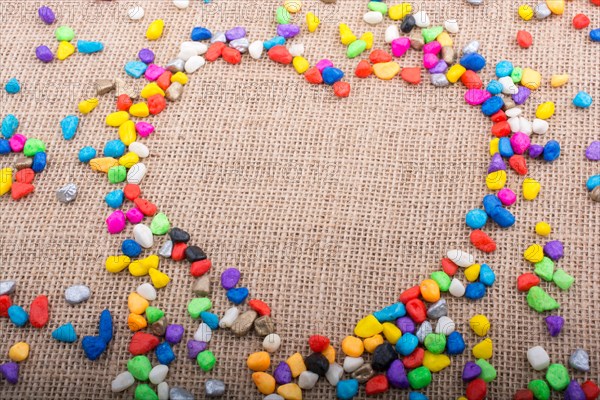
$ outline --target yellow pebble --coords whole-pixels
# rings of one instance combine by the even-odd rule
[[[126,167],[128,169],[139,162],[139,157],[136,153],[130,152],[128,152],[123,156],[119,158],[119,164]]]
[[[397,341],[401,338],[402,334],[400,329],[393,323],[389,322],[385,322],[384,324],[383,322],[383,334],[388,342],[389,342],[393,345],[395,345]]]
[[[149,110],[148,106],[145,102],[141,102],[132,105],[129,110],[132,116],[138,117],[140,118],[144,118],[149,116]]]
[[[313,13],[309,11],[306,15],[306,19],[307,25],[309,32],[315,32],[318,27],[320,23],[320,19]]]
[[[354,334],[359,337],[363,338],[367,338],[375,335],[382,332],[383,327],[379,321],[371,314],[365,317],[358,322],[354,329]]]
[[[136,332],[143,329],[147,327],[147,320],[141,315],[130,313],[128,317],[127,323],[130,330],[134,332]]]
[[[283,5],[286,10],[290,13],[295,13],[299,12],[301,8],[301,4],[300,0],[285,0]]]
[[[541,221],[536,224],[535,229],[536,233],[541,236],[548,236],[551,232],[551,226],[547,222]]]
[[[528,21],[532,19],[534,15],[534,10],[529,5],[525,4],[521,5],[518,9],[518,14],[523,20]]]
[[[466,397],[462,396],[458,398],[456,399],[458,400],[468,400]]]
[[[294,69],[295,69],[297,73],[302,74],[307,70],[309,69],[310,65],[308,61],[304,57],[300,56],[295,56],[292,61]]]
[[[540,73],[536,71],[529,68],[523,68],[522,75],[521,84],[526,87],[532,90],[536,90],[540,85],[541,81],[541,77]]]
[[[403,3],[395,5],[389,7],[388,10],[388,14],[391,20],[399,20],[403,19],[406,15],[410,14],[412,10],[412,8],[411,4],[407,3]]]
[[[106,118],[106,124],[113,127],[118,127],[122,125],[124,123],[129,120],[129,113],[128,113],[124,111],[119,111],[109,114]]]
[[[464,274],[466,278],[469,282],[474,282],[478,279],[480,271],[481,265],[479,264],[473,264],[464,270]]]
[[[340,39],[342,44],[346,45],[346,46],[357,40],[356,36],[354,35],[348,25],[342,23],[342,24],[339,25]]]
[[[326,357],[329,363],[330,364],[331,364],[335,363],[336,359],[336,353],[335,348],[331,345],[329,345],[321,354]]]
[[[137,137],[137,133],[135,128],[135,124],[132,120],[128,120],[122,124],[119,128],[119,137],[122,142],[127,146],[136,141]]]
[[[477,314],[471,318],[469,323],[471,328],[477,335],[481,337],[486,336],[490,328],[490,323],[486,316],[481,314]]]
[[[390,80],[396,76],[400,72],[400,68],[399,64],[393,61],[388,62],[374,64],[373,67],[374,74],[380,79],[385,80]]]
[[[538,244],[532,244],[525,250],[524,254],[524,258],[528,261],[532,263],[537,263],[543,260],[544,254],[542,246]]]
[[[536,116],[537,118],[545,120],[553,116],[555,111],[555,105],[553,102],[549,101],[550,102],[545,102],[540,104],[537,108],[536,112]]]
[[[128,267],[131,261],[129,257],[124,255],[118,256],[110,256],[106,259],[105,264],[107,271],[112,273],[116,273],[120,272],[127,267]]]
[[[342,350],[347,356],[354,357],[360,357],[364,352],[364,345],[362,341],[358,338],[353,336],[348,336],[342,340],[341,346]]]
[[[286,362],[290,368],[293,377],[295,378],[299,376],[302,372],[306,371],[306,367],[302,355],[299,353],[295,353],[286,360]]]
[[[171,81],[172,83],[177,82],[181,84],[181,85],[185,85],[187,84],[189,80],[188,76],[184,73],[180,71],[171,76]]]
[[[564,13],[565,5],[565,4],[564,0],[546,0],[546,4],[552,13],[555,14],[560,15]]]
[[[374,37],[373,33],[370,31],[366,31],[359,39],[365,41],[367,50],[371,49],[373,45]]]
[[[100,101],[96,98],[89,98],[91,99],[84,100],[79,103],[78,106],[79,111],[84,115],[89,113],[96,108]]]
[[[491,358],[493,354],[493,344],[491,338],[487,338],[482,341],[473,347],[472,352],[474,357],[478,359],[483,359],[487,360]]]
[[[142,263],[150,269],[158,269],[160,261],[160,258],[156,255],[151,255],[147,257],[138,261],[142,262]]]
[[[149,273],[152,283],[155,288],[159,289],[166,286],[170,281],[170,279],[166,274],[161,272],[157,269],[151,268],[149,271]]]
[[[114,158],[110,157],[104,157],[102,158],[95,158],[90,161],[90,166],[93,171],[98,172],[102,172],[107,173],[110,168],[114,166],[119,166],[118,160]]]
[[[383,341],[383,336],[379,334],[376,335],[366,339],[365,338],[363,342],[365,350],[370,353],[373,353],[378,346],[382,344],[383,344],[384,340]]]
[[[59,44],[56,55],[57,55],[57,59],[62,60],[64,60],[70,56],[75,52],[75,47],[70,43],[65,41],[61,41]]]
[[[499,152],[499,138],[494,138],[490,140],[489,148],[489,152],[491,156]]]
[[[146,33],[146,36],[148,40],[158,40],[162,35],[164,30],[164,26],[165,24],[163,20],[159,19],[154,21],[149,25],[149,26]]]
[[[9,354],[8,354],[10,359],[15,362],[19,362],[23,361],[27,359],[29,354],[30,348],[28,344],[24,342],[18,342],[12,346],[9,350]]]
[[[436,37],[436,39],[440,44],[443,47],[452,47],[453,45],[453,41],[448,32],[444,31]]]
[[[263,372],[254,372],[252,375],[252,379],[256,386],[259,392],[265,395],[271,394],[275,391],[276,383],[274,377],[267,373]]]
[[[165,92],[160,88],[156,82],[151,82],[144,87],[141,92],[140,95],[142,98],[147,99],[152,96],[159,94],[164,97],[165,96]]]
[[[558,87],[562,86],[567,83],[569,79],[569,75],[567,74],[563,74],[561,75],[553,75],[551,78],[551,86],[554,87]]]
[[[300,388],[297,384],[293,383],[282,385],[277,389],[277,393],[286,400],[302,400],[302,392]]]
[[[143,297],[135,292],[131,292],[128,298],[128,307],[131,313],[139,315],[143,314],[148,306],[149,306],[149,302]]]
[[[148,274],[150,269],[149,267],[139,260],[138,260],[131,262],[129,265],[129,271],[132,276],[140,277]]]
[[[271,361],[269,353],[265,351],[259,351],[261,352],[256,352],[249,355],[247,359],[247,365],[250,370],[255,371],[266,371],[270,366]]]
[[[523,195],[526,200],[534,200],[538,195],[541,189],[541,185],[537,180],[530,178],[526,178],[523,182]]]
[[[434,354],[426,350],[423,359],[423,366],[432,372],[438,372],[444,369],[449,366],[451,362],[449,357],[444,354]]]
[[[499,190],[503,188],[506,184],[507,176],[506,171],[502,170],[498,170],[487,175],[486,180],[487,187],[491,190]]]
[[[0,196],[1,196],[9,192],[10,192],[12,185],[12,175],[13,171],[12,168],[8,167],[0,170]]]
[[[456,83],[460,78],[466,71],[466,68],[459,64],[453,64],[448,70],[446,74],[446,77],[450,83]]]

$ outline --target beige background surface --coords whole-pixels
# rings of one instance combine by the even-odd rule
[[[506,399],[531,379],[539,377],[527,364],[525,349],[541,343],[555,362],[566,363],[570,352],[581,346],[591,354],[591,374],[573,373],[574,378],[599,377],[600,262],[600,205],[589,200],[584,184],[588,176],[599,173],[599,165],[585,160],[584,149],[593,140],[600,140],[598,103],[588,110],[575,109],[569,102],[580,88],[600,100],[599,47],[569,25],[574,14],[585,10],[597,28],[600,24],[600,10],[583,1],[569,2],[564,16],[526,23],[516,20],[517,2],[489,2],[476,9],[461,1],[412,3],[427,10],[434,24],[456,17],[462,29],[454,38],[457,49],[473,38],[482,41],[481,52],[492,66],[482,72],[485,82],[493,76],[494,62],[505,58],[540,71],[546,81],[523,109],[530,119],[540,101],[553,100],[558,107],[549,132],[539,143],[555,137],[564,146],[561,158],[552,164],[532,160],[529,174],[542,182],[543,190],[535,202],[520,201],[511,208],[519,222],[507,231],[488,224],[486,229],[499,243],[494,255],[484,255],[470,247],[464,216],[487,192],[484,182],[490,125],[477,108],[465,106],[462,85],[437,90],[427,83],[414,88],[397,79],[390,82],[352,77],[357,60],[348,60],[337,36],[337,22],[346,21],[357,34],[373,29],[376,46],[386,48],[382,35],[390,19],[371,29],[362,20],[366,2],[351,0],[329,5],[307,0],[303,11],[314,10],[324,21],[315,35],[304,31],[293,43],[304,42],[311,63],[327,56],[345,71],[352,86],[351,98],[336,100],[329,87],[311,87],[289,67],[245,58],[240,66],[212,63],[193,76],[181,102],[152,120],[158,132],[144,141],[152,151],[142,192],[209,253],[215,265],[211,277],[216,286],[220,272],[231,265],[240,268],[251,294],[270,303],[284,345],[273,358],[274,365],[296,351],[308,354],[307,338],[316,332],[329,336],[337,347],[361,316],[394,302],[399,293],[435,271],[448,248],[468,249],[497,272],[497,284],[478,302],[449,298],[450,312],[471,348],[477,341],[468,328],[468,318],[478,312],[490,316],[498,378],[490,387],[490,399]],[[34,14],[41,1],[1,2],[0,81],[17,75],[25,89],[17,96],[2,95],[0,114],[15,113],[21,121],[20,132],[46,140],[52,165],[36,179],[36,194],[15,203],[7,195],[0,199],[0,279],[18,280],[14,303],[27,306],[40,293],[50,296],[52,316],[46,329],[16,328],[5,319],[0,320],[0,360],[5,362],[10,345],[25,339],[33,347],[16,386],[0,382],[2,398],[127,398],[133,394],[111,395],[109,381],[126,367],[130,334],[126,326],[128,293],[147,278],[108,274],[102,265],[106,256],[118,253],[121,241],[132,233],[108,236],[103,221],[109,213],[102,196],[116,188],[76,160],[79,148],[89,144],[99,149],[117,133],[103,124],[104,117],[114,106],[112,96],[101,98],[101,105],[83,121],[74,141],[63,141],[58,122],[86,97],[95,78],[124,77],[122,66],[147,45],[155,51],[160,64],[175,56],[194,25],[204,25],[215,31],[246,25],[251,40],[273,37],[275,2],[214,0],[210,6],[194,1],[188,10],[178,10],[165,1],[142,1],[147,14],[142,22],[128,21],[124,12],[133,2],[51,1],[61,23],[74,27],[78,39],[104,41],[106,48],[102,55],[75,55],[63,62],[42,65],[34,57],[35,47],[43,43],[56,50],[52,27],[44,26]],[[518,274],[532,270],[520,254],[536,238],[533,227],[541,218],[552,223],[552,238],[565,242],[565,257],[557,264],[578,279],[570,292],[561,294],[553,285],[544,285],[561,303],[566,325],[562,335],[550,339],[541,316],[530,310],[514,286]],[[261,349],[261,340],[253,334],[239,340],[227,332],[217,332],[211,346],[218,358],[217,368],[207,375],[186,357],[185,343],[174,348],[179,359],[171,367],[168,384],[182,386],[202,398],[204,380],[214,377],[227,381],[227,399],[259,398],[244,362],[248,353]],[[51,329],[71,320],[80,336],[96,333],[99,312],[107,306],[115,316],[116,336],[105,355],[93,363],[84,358],[80,344],[59,344],[50,338]],[[196,327],[184,309],[191,296],[187,264],[163,263],[162,268],[174,279],[153,304],[165,310],[171,321],[185,325],[187,341]],[[470,354],[468,350],[435,378],[426,393],[433,399],[457,398],[465,390],[459,375]],[[63,290],[76,283],[88,284],[94,293],[88,302],[74,307],[64,302]],[[78,201],[68,206],[57,203],[54,192],[67,182],[76,182],[80,188]],[[166,33],[160,41],[148,44],[143,35],[149,22],[158,16],[166,19]],[[334,389],[322,380],[315,389],[304,393],[306,399],[334,398]],[[514,40],[517,29],[529,29],[536,43],[528,50],[519,49]],[[547,82],[553,73],[570,73],[570,83],[552,90]],[[213,296],[216,311],[222,313],[229,305],[221,288]],[[412,52],[399,62],[404,66],[419,65],[420,53]],[[510,172],[508,186],[519,191],[522,178]],[[385,398],[406,398],[408,393],[394,390]],[[12,165],[13,156],[2,157],[2,166]]]

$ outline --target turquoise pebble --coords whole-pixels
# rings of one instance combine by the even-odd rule
[[[17,305],[11,305],[8,310],[8,316],[12,323],[19,327],[23,327],[27,323],[29,319],[27,312],[21,307]]]
[[[400,339],[397,342],[395,346],[397,352],[404,356],[411,354],[415,350],[419,343],[418,338],[414,335],[410,333],[405,333],[407,334],[402,335]]]
[[[3,136],[7,139],[9,139],[15,134],[17,129],[18,129],[19,123],[18,119],[12,114],[8,114],[3,120],[1,126],[1,132]]]
[[[446,351],[448,355],[455,355],[462,354],[466,347],[463,336],[457,331],[453,331],[447,338]]]
[[[510,76],[512,72],[514,67],[512,63],[508,61],[504,60],[497,63],[495,68],[496,76],[499,78],[503,77]]]
[[[486,289],[485,285],[479,282],[475,282],[473,283],[469,283],[466,288],[465,291],[465,297],[469,299],[474,300],[480,299],[485,295],[486,291]]]
[[[118,140],[113,140],[106,143],[104,148],[103,153],[105,157],[112,157],[117,158],[123,156],[125,152],[126,148],[125,144],[120,140],[116,139]]]
[[[429,400],[429,399],[425,394],[418,392],[411,392],[409,395],[408,399],[411,400]]]
[[[114,209],[120,208],[123,203],[124,199],[124,194],[123,190],[120,189],[109,192],[105,197],[105,201],[108,205],[110,207]]]
[[[575,106],[581,108],[587,108],[591,106],[592,102],[593,101],[591,96],[587,93],[583,91],[579,91],[572,101]]]
[[[588,191],[592,191],[594,188],[600,185],[600,174],[598,175],[594,175],[589,177],[586,183],[586,188],[587,186]]]
[[[112,316],[109,310],[105,308],[102,312],[100,316],[99,327],[99,337],[107,343],[111,342],[113,335],[113,323]]]
[[[488,287],[493,285],[495,281],[496,277],[494,272],[493,271],[486,263],[482,264],[481,265],[479,277],[479,281]]]
[[[169,343],[167,342],[163,342],[155,348],[155,354],[160,364],[169,365],[176,358],[174,353]]]
[[[488,84],[486,88],[486,89],[490,94],[495,95],[500,94],[502,91],[503,86],[502,85],[499,81],[495,80],[491,80]]]
[[[480,209],[473,209],[468,212],[466,216],[465,221],[468,226],[473,229],[479,229],[483,227],[487,222],[488,216],[486,212]]]
[[[482,113],[487,116],[490,116],[494,114],[500,110],[504,104],[503,98],[499,96],[492,96],[483,103],[481,109]]]
[[[134,78],[138,79],[145,73],[148,65],[140,61],[129,61],[125,66],[125,70],[128,75]]]
[[[508,137],[501,137],[498,143],[499,151],[499,152],[502,157],[509,158],[513,156],[514,152],[512,146]]]
[[[343,78],[344,74],[340,69],[333,67],[325,67],[322,72],[322,77],[325,84],[332,85],[339,81]]]
[[[97,152],[96,151],[93,147],[88,146],[81,148],[78,155],[79,161],[84,162],[82,163],[87,163],[96,157]]]
[[[240,304],[248,297],[249,293],[248,289],[244,287],[240,288],[237,288],[229,289],[226,294],[228,299],[233,303],[237,305],[238,304]]]
[[[76,341],[77,339],[76,331],[71,323],[67,323],[62,325],[55,329],[52,333],[52,337],[56,340],[61,342],[72,343]]]
[[[359,382],[355,379],[349,379],[347,380],[340,380],[336,387],[336,394],[338,399],[343,400],[350,400],[358,394],[359,386]]]
[[[269,50],[273,47],[277,45],[284,45],[286,41],[284,37],[281,36],[277,36],[273,38],[264,42],[263,45],[264,49]]]
[[[79,124],[79,118],[74,115],[69,115],[64,118],[60,123],[63,137],[65,140],[69,140],[73,139],[77,131]]]
[[[205,311],[200,313],[200,317],[203,322],[210,327],[211,330],[217,330],[219,326],[219,319],[217,315],[213,313]]]
[[[104,45],[100,42],[88,41],[77,40],[77,48],[78,52],[85,54],[90,54],[102,51],[104,49]]]
[[[106,349],[108,343],[98,336],[85,336],[82,340],[81,344],[85,354],[88,359],[93,361],[99,358]]]
[[[44,152],[40,152],[38,153],[37,153],[33,156],[31,169],[35,172],[37,173],[41,172],[45,169],[47,162],[47,154]]]
[[[402,317],[406,315],[406,309],[403,303],[399,302],[382,309],[382,310],[378,311],[373,314],[379,322],[383,322],[392,321],[398,318]]]
[[[6,83],[5,88],[6,92],[10,94],[15,94],[20,92],[21,88],[20,84],[16,78],[12,78]]]

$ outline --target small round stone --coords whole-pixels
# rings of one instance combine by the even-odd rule
[[[579,371],[585,372],[589,372],[590,370],[589,357],[588,353],[584,350],[578,347],[571,355],[569,359],[569,365],[573,368]]]
[[[195,399],[193,394],[186,390],[182,388],[178,387],[172,387],[169,391],[169,399],[172,400],[193,400]]]
[[[208,398],[209,397],[217,397],[222,396],[225,392],[226,387],[224,382],[220,380],[212,379],[210,379],[205,382],[205,392]],[[171,400],[173,400],[173,398],[171,395]]]
[[[88,300],[91,294],[89,287],[82,285],[76,285],[72,286],[65,290],[65,299],[68,303],[72,305],[79,304]]]
[[[329,367],[329,363],[327,359],[323,354],[319,353],[313,353],[304,359],[304,362],[308,371],[310,371],[320,376],[325,376],[326,373]]]

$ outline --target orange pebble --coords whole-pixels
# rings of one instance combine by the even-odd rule
[[[478,249],[484,252],[490,253],[496,250],[496,245],[495,241],[484,232],[480,230],[473,230],[470,235],[470,240],[473,245]]]
[[[347,355],[351,357],[359,357],[363,354],[364,350],[364,345],[361,339],[353,336],[348,336],[342,340],[341,347],[343,352]]]
[[[321,73],[317,67],[310,67],[304,74],[305,79],[310,83],[315,84],[319,84],[323,83],[323,81]]]
[[[335,348],[331,345],[330,345],[321,352],[322,355],[326,357],[330,364],[331,364],[335,363],[336,359],[336,353]]]
[[[420,67],[407,67],[402,69],[400,75],[402,79],[409,83],[415,84],[419,84],[421,81],[421,71]]]
[[[159,94],[157,94],[148,98],[148,107],[151,115],[156,115],[163,111],[166,107],[166,102],[165,97]]]
[[[146,216],[153,216],[156,214],[157,210],[157,206],[155,205],[149,201],[141,198],[142,197],[138,197],[134,199],[134,203],[139,210]]]
[[[211,45],[210,46],[207,51],[204,55],[206,61],[212,62],[216,60],[220,57],[221,57],[223,50],[226,46],[226,44],[222,42],[216,42]]]
[[[35,177],[35,172],[30,168],[27,168],[20,170],[16,173],[15,178],[15,180],[18,182],[30,184],[32,183]]]
[[[334,93],[337,97],[344,98],[349,96],[350,94],[351,87],[349,83],[341,81],[337,81],[339,82],[334,83],[333,87]]]
[[[147,322],[145,318],[141,315],[136,315],[138,314],[131,313],[128,317],[128,326],[131,331],[136,332],[147,327]]]
[[[365,78],[371,75],[373,70],[371,65],[369,61],[362,59],[358,64],[355,70],[355,75],[360,78]]]
[[[230,64],[238,64],[241,62],[242,56],[241,58],[241,53],[236,49],[231,47],[227,47],[223,49],[222,54],[223,59]]]
[[[299,353],[295,353],[286,360],[286,362],[290,368],[293,377],[295,378],[299,376],[302,372],[306,371],[306,366],[304,362],[304,360],[301,354]],[[362,340],[361,343],[362,345]]]
[[[171,83],[172,72],[168,71],[165,71],[164,73],[160,75],[156,82],[159,87],[163,90],[167,90]]]
[[[34,187],[32,184],[17,182],[13,182],[12,186],[11,187],[11,195],[14,200],[17,200],[22,198],[26,196],[34,191]]]
[[[143,297],[136,292],[132,292],[128,298],[128,307],[131,313],[139,315],[143,314],[149,305],[149,302]]]
[[[277,45],[268,50],[268,55],[271,60],[283,64],[289,64],[292,62],[293,58],[288,49],[283,45]]]
[[[268,395],[274,392],[276,386],[276,382],[273,376],[264,372],[254,372],[252,375],[252,379],[260,393],[265,394],[263,395]]]
[[[117,109],[120,111],[128,111],[133,104],[133,102],[131,98],[127,94],[123,94],[117,97]]]
[[[461,81],[466,88],[471,89],[481,89],[483,85],[483,83],[481,79],[477,73],[471,70],[467,70],[461,77]]]
[[[271,361],[269,353],[265,351],[256,352],[249,355],[247,359],[247,367],[253,371],[266,371],[270,366]]]
[[[127,184],[124,188],[123,190],[125,198],[129,199],[127,200],[133,201],[140,196],[141,192],[139,185],[135,184]]]
[[[371,52],[369,56],[369,60],[374,64],[379,63],[383,63],[392,61],[392,55],[383,50],[379,49],[376,49]]]
[[[440,298],[440,289],[438,285],[434,280],[430,279],[426,279],[421,282],[420,287],[420,291],[422,296],[424,300],[428,302],[433,303],[437,302]]]

